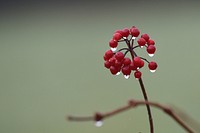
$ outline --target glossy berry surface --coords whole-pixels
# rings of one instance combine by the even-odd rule
[[[140,71],[135,71],[134,75],[136,79],[137,79],[141,78],[142,74]]]
[[[122,35],[118,32],[116,32],[113,36],[113,40],[118,41],[122,38]]]
[[[118,70],[115,66],[111,66],[110,68],[110,72],[114,75],[117,74]]]
[[[142,60],[140,60],[140,62],[138,66],[140,68],[142,68],[144,65],[144,61]]]
[[[143,38],[139,38],[137,41],[137,42],[140,46],[144,46],[146,44],[146,40]]]
[[[109,60],[114,54],[112,50],[107,50],[104,55],[104,60]]]
[[[112,39],[111,39],[109,43],[109,46],[113,48],[116,48],[118,46],[118,42]]]
[[[130,67],[131,70],[137,70],[137,67],[134,62],[131,62]]]
[[[157,63],[152,61],[152,62],[149,63],[148,66],[150,70],[156,70],[157,68]]]
[[[149,45],[147,48],[147,52],[150,54],[154,54],[156,50],[156,47],[153,45]]]
[[[112,64],[108,61],[105,61],[104,64],[105,67],[109,69],[111,65]]]
[[[115,57],[118,61],[122,61],[124,58],[124,54],[123,53],[119,51],[120,52],[116,52]]]
[[[128,37],[130,34],[130,32],[128,28],[124,28],[122,31],[122,36],[124,37]]]
[[[147,42],[150,38],[148,34],[143,34],[142,33],[141,38],[144,38]]]
[[[103,56],[104,60],[104,67],[110,70],[111,75],[119,75],[120,73],[121,72],[127,80],[129,78],[131,73],[133,73],[134,77],[137,79],[141,78],[142,74],[141,70],[145,65],[147,62],[149,68],[151,72],[155,72],[157,65],[155,61],[150,62],[145,58],[143,56],[139,56],[136,49],[139,48],[146,47],[146,50],[146,51],[149,55],[151,58],[153,56],[156,50],[155,44],[154,40],[150,38],[149,34],[146,33],[142,34],[139,38],[140,32],[140,30],[135,26],[130,27],[132,28],[125,28],[121,30],[116,30],[113,34],[113,36],[109,42],[109,44],[110,50],[107,50]],[[116,49],[120,49],[117,52]],[[116,48],[118,47],[123,47],[121,48]],[[144,49],[140,49],[144,51],[145,51]]]
[[[123,62],[124,66],[126,66],[130,65],[131,61],[130,58],[124,58]]]
[[[141,58],[139,57],[135,57],[133,60],[134,63],[136,67],[139,67],[140,66]]]
[[[130,75],[131,71],[130,67],[128,66],[123,66],[122,69],[122,73],[125,75]]]
[[[135,37],[138,37],[140,33],[140,32],[136,27],[132,27],[130,30],[131,35]]]
[[[148,46],[149,45],[154,45],[155,44],[154,40],[150,39],[147,41]]]

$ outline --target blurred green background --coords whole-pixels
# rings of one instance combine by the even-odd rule
[[[165,104],[173,105],[181,109],[200,122],[200,81],[199,43],[200,35],[200,1],[114,1],[107,2],[103,1],[84,2],[78,1],[61,3],[41,3],[37,1],[33,3],[2,3],[0,18],[0,130],[1,133],[85,133],[91,132],[95,133],[124,132],[128,133],[149,132],[148,120],[145,107],[140,107],[136,109],[128,111],[106,120],[101,128],[96,128],[92,122],[80,123],[70,122],[65,119],[68,114],[81,115],[90,115],[97,111],[106,112],[126,104],[129,99],[133,98],[142,99],[141,93],[138,82],[132,76],[129,80],[125,80],[121,75],[117,77],[112,76],[103,66],[103,54],[108,48],[108,42],[116,29],[121,29],[135,25],[140,29],[142,33],[148,33],[156,42],[157,50],[156,55],[152,58],[148,57],[144,49],[140,54],[150,60],[155,60],[159,66],[157,71],[153,74],[148,71],[146,66],[143,70],[143,79],[150,99]],[[185,131],[180,127],[174,121],[159,110],[153,108],[153,113],[156,133],[181,133]],[[194,124],[189,125],[195,128]]]

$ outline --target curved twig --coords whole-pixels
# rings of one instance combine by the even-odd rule
[[[168,115],[184,129],[189,133],[194,133],[194,131],[189,127],[176,115],[172,109],[167,106],[165,106],[159,103],[150,101],[138,100],[130,100],[128,104],[129,105],[126,105],[122,107],[116,109],[110,112],[105,113],[101,113],[101,115],[102,119],[106,119],[107,118],[115,115],[119,113],[121,113],[127,110],[132,108],[136,108],[137,106],[141,106],[148,105],[154,107],[155,107],[162,110]],[[77,116],[68,116],[67,119],[71,121],[95,121],[95,115],[93,116],[85,116],[81,117]]]

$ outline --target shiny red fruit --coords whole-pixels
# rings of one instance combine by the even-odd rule
[[[128,37],[130,33],[129,29],[128,28],[124,28],[122,31],[122,36],[124,37]]]
[[[104,55],[104,59],[107,60],[111,58],[114,54],[112,50],[107,50]]]
[[[152,62],[149,63],[148,66],[150,70],[155,70],[157,67],[157,63],[152,61]]]
[[[137,28],[133,26],[130,30],[130,34],[134,37],[138,37],[140,33],[140,32]]]
[[[140,46],[144,46],[146,44],[146,40],[143,38],[139,38],[137,41]]]
[[[138,67],[141,68],[144,66],[144,61],[142,60],[140,60],[140,63]]]
[[[112,66],[116,65],[115,64],[116,59],[117,58],[113,57],[108,60],[111,65]]]
[[[122,69],[122,73],[125,75],[130,75],[131,71],[130,67],[128,66],[123,66]]]
[[[118,42],[112,39],[109,41],[109,46],[113,48],[116,48],[118,46]]]
[[[122,36],[119,32],[115,32],[117,33],[114,33],[113,38],[115,41],[119,41],[122,37]]]
[[[108,61],[105,61],[104,64],[105,67],[109,69],[111,65],[112,64]]]
[[[112,66],[110,67],[110,71],[113,75],[117,74],[118,70],[116,67]]]
[[[135,66],[138,67],[139,67],[141,62],[141,58],[139,57],[135,57],[133,61]]]
[[[120,52],[116,52],[115,57],[118,61],[122,61],[124,58],[124,54],[123,53],[119,51]]]
[[[147,42],[150,38],[148,34],[147,34],[142,34],[141,37],[145,39]]]
[[[122,64],[123,64],[122,61],[120,61],[116,60],[114,66],[118,68],[121,68]]]
[[[134,75],[136,79],[140,79],[142,75],[143,74],[139,71],[135,71]]]
[[[137,66],[133,63],[135,62],[131,62],[130,65],[130,69],[133,70],[137,70]]]
[[[149,45],[147,48],[147,52],[150,54],[154,54],[156,50],[156,47],[153,45]]]
[[[155,44],[154,40],[150,39],[147,41],[148,46],[149,45],[155,45]]]
[[[131,61],[130,58],[124,58],[123,63],[125,66],[130,65]]]

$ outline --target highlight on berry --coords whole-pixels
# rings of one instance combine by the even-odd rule
[[[113,35],[113,36],[109,42],[109,45],[110,49],[105,52],[104,57],[104,66],[108,69],[109,69],[112,75],[119,75],[121,72],[127,80],[130,76],[132,72],[134,74],[133,75],[136,79],[140,79],[142,75],[141,68],[143,68],[145,64],[145,61],[148,65],[148,67],[151,72],[155,72],[158,66],[156,62],[154,61],[149,62],[146,58],[139,56],[136,52],[137,47],[142,49],[145,48],[147,53],[150,57],[153,57],[156,51],[155,42],[153,39],[151,39],[149,35],[145,33],[140,35],[140,31],[137,27],[133,26],[130,28],[125,28],[121,30],[116,30]],[[119,46],[120,48],[121,49],[117,50]]]

